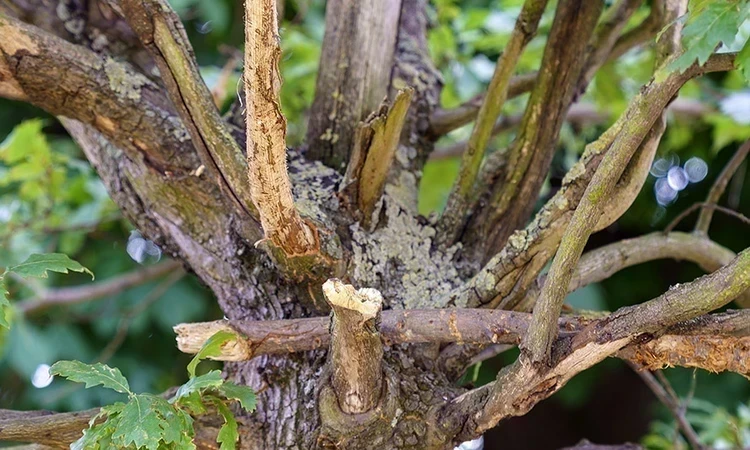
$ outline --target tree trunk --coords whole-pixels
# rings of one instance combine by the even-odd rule
[[[511,165],[515,184],[502,184],[503,164],[485,164],[494,183],[475,198],[503,197],[499,204],[482,203],[472,214],[461,212],[469,235],[450,230],[450,236],[464,236],[464,243],[441,239],[439,226],[417,214],[417,191],[421,171],[437,137],[430,126],[442,85],[427,53],[425,0],[329,1],[322,62],[307,147],[282,151],[284,118],[275,110],[272,127],[264,127],[262,113],[246,122],[239,105],[223,120],[207,97],[182,26],[164,0],[61,2],[57,8],[42,0],[5,0],[0,7],[0,95],[27,101],[57,115],[89,159],[129,221],[210,287],[229,322],[309,318],[329,314],[321,284],[334,277],[359,288],[373,288],[383,296],[383,310],[434,309],[434,314],[450,314],[442,308],[501,304],[523,298],[555,251],[573,211],[608,148],[623,140],[637,148],[653,124],[649,108],[634,108],[630,121],[641,125],[636,131],[614,127],[588,149],[559,193],[523,232],[511,233],[525,224],[548,168],[563,119],[580,86],[581,75],[591,70],[581,52],[589,43],[603,5],[598,1],[584,7],[573,1],[560,1],[552,33],[560,38],[546,49],[541,74],[522,123],[524,133]],[[646,313],[674,335],[691,328],[676,323],[717,308],[741,294],[750,282],[731,275],[748,269],[750,257],[743,253],[715,275],[670,291],[669,296],[723,289],[727,293],[711,303],[675,311],[671,297],[659,298],[606,320],[590,321],[558,337],[549,367],[520,361],[499,375],[497,383],[467,392],[452,382],[480,354],[476,346],[462,346],[463,336],[454,319],[448,317],[452,346],[431,342],[385,346],[382,352],[367,352],[334,342],[362,331],[364,346],[379,343],[377,313],[361,323],[349,317],[345,332],[332,334],[334,352],[320,349],[284,355],[266,354],[225,365],[225,378],[256,389],[258,410],[242,417],[240,449],[450,449],[463,440],[474,438],[503,418],[522,414],[564,385],[574,374],[627,347],[657,338],[653,323],[629,321]],[[643,88],[640,101],[659,113],[684,82],[707,71],[732,69],[733,57],[725,55]],[[274,109],[278,79],[265,79],[258,60],[247,60],[246,66],[257,82],[248,86],[248,100]],[[306,236],[298,247],[280,240],[270,212],[282,210]],[[341,407],[342,361],[353,364],[369,356],[376,358],[351,369],[353,390],[365,400]],[[273,44],[275,31],[262,8],[248,30]],[[362,177],[372,189],[365,209],[351,196]],[[360,178],[370,152],[380,152],[384,165]],[[397,137],[373,144],[380,125]],[[512,202],[515,208],[506,223],[495,216]],[[639,254],[635,260],[681,255],[676,253]],[[698,331],[724,319],[711,317],[701,322]],[[265,64],[273,69],[275,52],[267,49]],[[604,35],[608,48],[594,53],[608,53],[616,39]],[[722,263],[729,259],[726,249],[715,246]],[[739,322],[721,331],[728,334],[744,326]],[[293,203],[280,192],[291,185]],[[502,331],[488,333],[495,343]],[[267,81],[267,90],[252,91]],[[383,20],[368,20],[371,12]],[[553,326],[560,314],[549,316]]]

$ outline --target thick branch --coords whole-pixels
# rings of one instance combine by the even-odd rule
[[[247,154],[252,198],[259,212],[262,225],[267,239],[283,250],[286,257],[292,257],[318,253],[319,243],[316,228],[310,223],[303,221],[295,207],[286,165],[286,120],[281,111],[279,92],[281,81],[278,67],[281,51],[279,46],[278,25],[275,0],[249,0],[245,3],[247,15],[245,19],[245,93],[247,113]]]
[[[616,356],[638,363],[660,360],[667,364],[696,367],[711,363],[706,369],[715,371],[730,370],[746,374],[750,349],[745,344],[750,337],[750,310],[741,310],[705,316],[666,328],[662,336],[646,342],[635,342]],[[379,329],[384,345],[431,343],[451,343],[484,345],[493,344],[517,345],[527,330],[532,315],[525,313],[486,309],[458,309],[442,310],[431,309],[427,310],[383,310]],[[227,330],[242,336],[238,341],[224,347],[215,360],[228,361],[248,360],[261,355],[294,353],[324,348],[330,345],[331,337],[328,318],[318,318],[265,321],[220,321],[203,323],[183,324],[175,326],[178,348],[185,353],[195,354],[216,331]],[[570,339],[594,322],[590,317],[564,316],[557,321],[561,336]],[[724,351],[712,363],[699,348],[720,343],[715,339],[725,339]],[[678,348],[686,351],[648,360],[648,348]]]
[[[401,0],[333,0],[326,3],[326,23],[315,96],[311,109],[307,140],[309,144],[308,155],[340,170],[349,159],[357,124],[376,109],[388,92],[398,29]]]
[[[247,182],[246,170],[241,151],[219,114],[209,90],[203,81],[189,41],[179,18],[165,0],[127,0],[119,3],[126,19],[156,63],[171,99],[187,128],[203,164],[220,187],[231,199],[234,206],[251,221],[258,215],[253,206],[250,187]]]
[[[42,292],[37,296],[21,303],[18,307],[23,314],[37,314],[53,306],[72,305],[92,301],[104,297],[116,294],[131,287],[146,283],[172,272],[182,271],[182,264],[177,261],[170,261],[139,269],[121,276],[93,284],[63,288]]]
[[[737,150],[715,181],[706,199],[706,203],[713,204],[717,204],[733,175],[744,161],[750,151],[750,140],[748,140]],[[697,222],[695,227],[695,231],[700,233],[707,234],[713,214],[713,209],[709,208],[702,208]]]
[[[332,309],[331,342],[329,354],[329,362],[331,369],[332,385],[342,411],[348,414],[360,414],[368,411],[377,405],[380,398],[383,379],[383,369],[382,365],[383,349],[378,328],[378,324],[382,307],[382,297],[377,290],[366,288],[358,290],[337,280],[329,280],[322,286],[327,301]]]
[[[522,357],[512,365],[505,368],[498,376],[497,381],[487,387],[476,389],[453,400],[439,416],[449,421],[451,417],[462,417],[459,423],[453,423],[462,429],[458,436],[464,440],[491,427],[504,418],[525,414],[538,402],[548,397],[558,390],[573,376],[632,343],[637,344],[640,339],[646,340],[670,327],[694,318],[725,305],[750,287],[750,250],[745,250],[730,263],[717,271],[691,282],[677,286],[655,299],[639,305],[623,308],[604,318],[594,321],[571,339],[561,339],[549,366],[533,364],[531,360]],[[534,331],[534,316],[527,337]],[[474,412],[477,406],[481,407],[480,412]]]
[[[547,4],[547,0],[526,0],[523,6],[509,40],[497,62],[493,76],[481,106],[473,129],[462,158],[458,174],[448,198],[440,224],[441,239],[446,243],[451,244],[462,225],[464,218],[467,214],[471,195],[474,191],[478,172],[495,123],[499,116],[508,94],[511,78],[521,54],[528,43],[535,35],[541,17]]]
[[[733,70],[735,57],[731,54],[720,54],[710,57],[708,63],[702,67],[693,66],[682,74],[672,74],[663,81],[649,83],[632,102],[625,114],[596,141],[588,145],[580,160],[565,177],[561,188],[544,206],[528,226],[511,236],[502,251],[495,256],[473,278],[444,299],[443,304],[476,306],[485,304],[498,296],[504,297],[518,293],[522,296],[557,248],[563,231],[568,225],[573,208],[579,203],[594,173],[616,139],[620,141],[620,147],[632,151],[637,147],[650,129],[652,121],[659,117],[660,108],[664,108],[674,94],[689,79],[706,72]]]

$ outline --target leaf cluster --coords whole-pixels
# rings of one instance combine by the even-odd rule
[[[222,346],[238,337],[232,333],[219,331],[209,339],[188,366],[189,380],[179,388],[171,398],[145,393],[135,394],[130,388],[128,381],[117,368],[112,368],[104,364],[87,364],[77,361],[59,361],[50,368],[50,374],[61,376],[75,382],[84,383],[86,388],[99,385],[128,396],[128,400],[103,407],[98,415],[91,419],[88,429],[84,430],[83,436],[70,446],[75,450],[101,450],[114,448],[159,450],[174,449],[195,449],[193,416],[215,411],[225,419],[217,438],[221,450],[234,449],[239,438],[237,421],[228,405],[228,401],[237,401],[244,410],[252,412],[256,405],[255,393],[251,388],[224,381],[219,370],[213,370],[201,375],[196,375],[196,368],[201,360],[220,354]]]

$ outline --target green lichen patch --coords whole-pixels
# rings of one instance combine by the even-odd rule
[[[104,69],[108,79],[110,88],[119,95],[130,100],[139,100],[141,96],[140,88],[149,83],[148,79],[142,75],[129,69],[124,65],[108,57],[104,65]]]

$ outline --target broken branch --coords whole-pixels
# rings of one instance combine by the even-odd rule
[[[322,287],[327,301],[332,309],[331,342],[328,360],[332,371],[332,385],[342,412],[349,414],[359,414],[369,411],[377,405],[380,398],[383,379],[383,370],[382,365],[383,349],[378,328],[382,306],[382,297],[377,290],[366,288],[356,290],[351,286],[334,279],[326,282]]]

